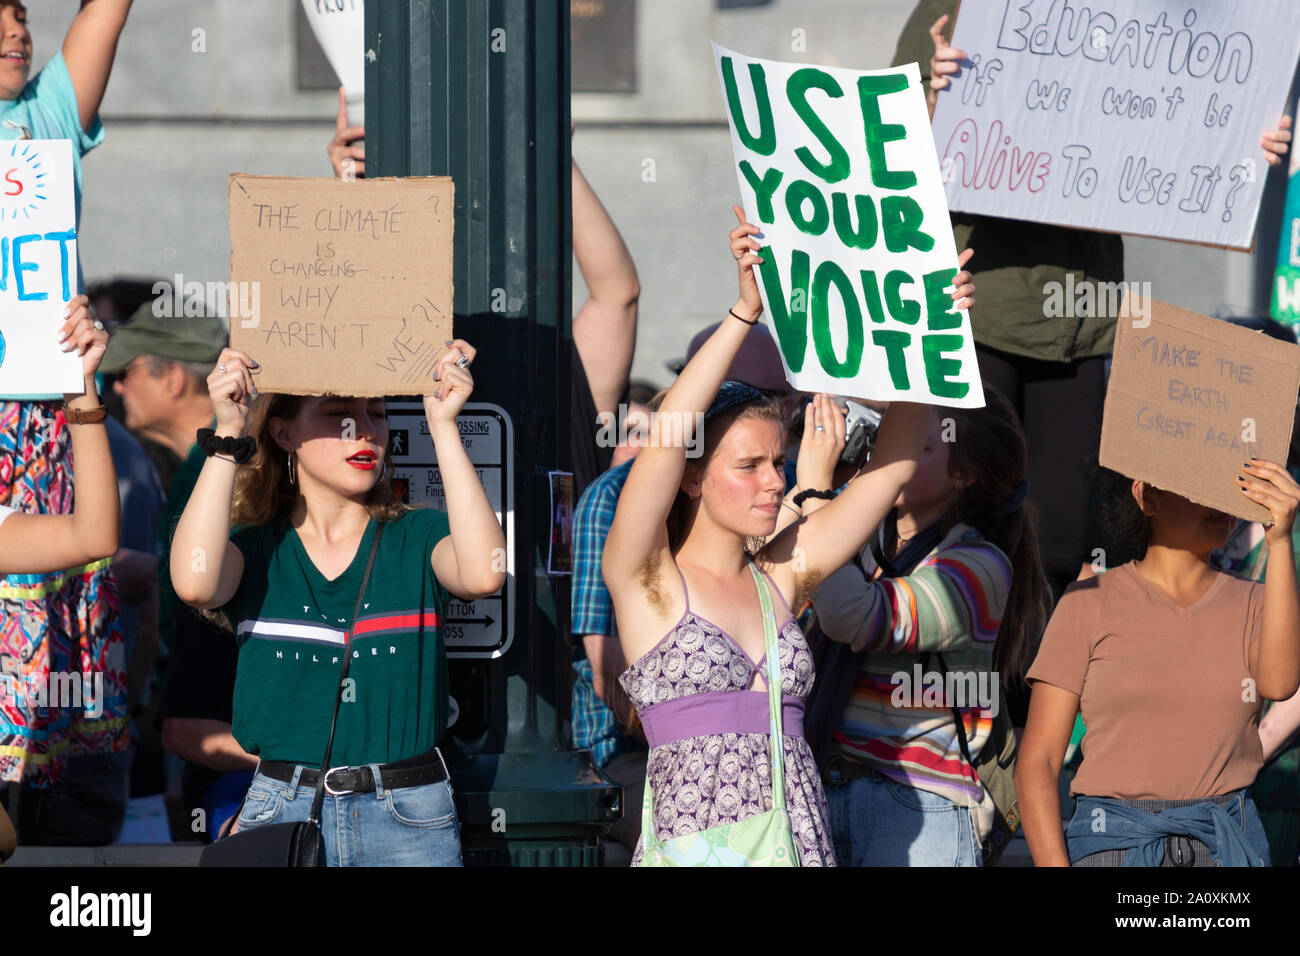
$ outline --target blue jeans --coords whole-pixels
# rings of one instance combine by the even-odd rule
[[[969,809],[955,804],[943,796],[896,782],[874,772],[839,785],[826,786],[826,792],[832,837],[840,866],[982,866],[982,853],[976,841]]]
[[[384,788],[376,765],[371,765],[378,785],[373,793],[325,794],[321,817],[327,866],[462,866],[459,827],[449,782],[393,790]],[[298,785],[299,768],[293,781],[285,783],[256,772],[239,816],[239,830],[248,830],[275,823],[306,821],[313,798],[313,789]]]

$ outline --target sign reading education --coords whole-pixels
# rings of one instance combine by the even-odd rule
[[[797,389],[884,400],[903,400],[962,407],[984,405],[968,314],[954,309],[948,290],[957,271],[957,256],[917,67],[867,72],[756,59],[713,45],[727,106],[746,219],[762,228],[759,288],[790,382]]]
[[[257,315],[231,320],[231,344],[260,362],[259,390],[297,394],[338,394],[360,396],[427,394],[436,390],[433,369],[452,334],[452,271],[453,183],[444,176],[349,181],[236,174],[230,177],[231,296],[255,282],[256,296],[243,295],[242,301],[258,301]]]
[[[1163,303],[1150,301],[1150,323],[1117,322],[1112,368],[1106,395],[1100,453],[1101,465],[1215,509],[1253,521],[1271,522],[1268,511],[1241,495],[1236,482],[1242,463],[1252,457],[1286,463],[1300,377],[1300,347]]]
[[[949,88],[939,94],[933,126],[950,207],[963,212],[1250,249],[1267,168],[1258,142],[1263,131],[1277,127],[1300,49],[1292,0],[988,0],[962,4],[951,43],[970,57]]]
[[[83,388],[82,362],[75,352],[64,353],[56,341],[66,303],[77,293],[77,240],[71,143],[67,140],[14,140],[0,143],[0,395],[13,398],[43,397],[59,393],[80,393]]]

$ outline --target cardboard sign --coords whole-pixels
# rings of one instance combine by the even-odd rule
[[[957,257],[917,67],[867,72],[756,59],[713,45],[727,106],[743,205],[748,221],[762,227],[759,282],[767,322],[779,346],[788,379],[796,389],[883,400],[903,400],[962,407],[980,407],[984,403],[968,314],[954,309],[948,290],[957,270]]]
[[[1119,320],[1105,405],[1099,463],[1125,475],[1181,495],[1193,501],[1252,521],[1271,522],[1269,512],[1240,494],[1235,478],[1242,473],[1241,464],[1253,456],[1286,464],[1300,377],[1300,347],[1160,302],[1150,301],[1150,324]]]
[[[1258,142],[1263,131],[1277,127],[1300,49],[1292,0],[986,0],[962,4],[951,43],[970,57],[950,87],[939,94],[933,125],[951,209],[965,212],[1250,249],[1267,168]]]
[[[258,390],[305,394],[369,396],[433,393],[433,367],[452,335],[452,266],[453,182],[444,176],[350,181],[237,174],[230,177],[231,297],[260,303],[253,316],[231,318],[231,344],[261,363]]]
[[[83,391],[82,361],[75,352],[63,353],[56,340],[66,302],[77,293],[77,240],[71,143],[67,140],[14,140],[0,143],[0,395],[12,398],[31,398]]]

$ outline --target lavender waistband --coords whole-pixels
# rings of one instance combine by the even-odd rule
[[[682,739],[716,734],[768,734],[770,730],[768,693],[755,691],[723,691],[692,695],[651,705],[641,710],[639,715],[649,746],[653,748]],[[804,699],[787,695],[782,700],[782,734],[794,737],[803,737]]]

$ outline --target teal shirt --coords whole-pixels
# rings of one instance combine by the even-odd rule
[[[230,538],[244,556],[245,568],[235,597],[223,609],[240,643],[233,711],[233,734],[244,749],[265,759],[319,766],[323,756],[345,651],[343,640],[353,611],[377,523],[370,521],[349,567],[335,580],[327,580],[311,562],[296,531],[290,525],[245,527]],[[341,706],[331,764],[353,766],[391,762],[416,756],[436,746],[447,724],[448,681],[441,620],[449,597],[430,568],[433,548],[450,530],[445,512],[418,507],[386,526],[350,646],[352,685]]]

